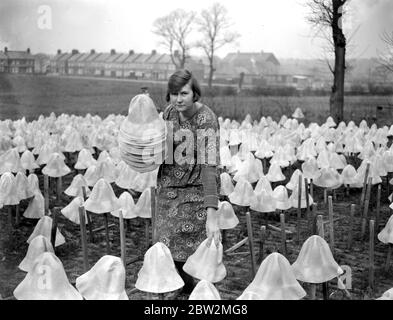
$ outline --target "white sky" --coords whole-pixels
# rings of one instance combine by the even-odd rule
[[[197,11],[207,8],[212,4],[212,0],[185,1],[180,0],[60,0],[0,0],[0,49],[7,45],[9,49],[23,50],[30,46],[32,52],[56,53],[57,48],[67,52],[74,48],[82,52],[87,51],[93,48],[97,51],[108,51],[113,48],[120,53],[132,49],[136,52],[150,52],[153,48],[160,52],[165,52],[164,48],[158,46],[159,38],[151,32],[154,20],[178,8]],[[319,58],[323,55],[321,43],[327,43],[318,38],[313,37],[314,33],[305,18],[308,12],[304,0],[223,0],[217,1],[225,6],[233,23],[233,30],[241,35],[236,44],[229,45],[217,52],[222,58],[226,53],[235,51],[252,52],[272,52],[279,58]],[[382,30],[393,30],[393,0],[350,0],[348,14],[344,20],[344,30],[349,38],[355,29],[359,28],[350,43],[349,56],[357,58],[365,58],[377,55],[377,50],[383,50],[383,45],[379,37]],[[52,13],[52,28],[48,30],[38,28],[40,14],[37,10],[42,5],[48,5]],[[203,54],[194,50],[193,54]]]

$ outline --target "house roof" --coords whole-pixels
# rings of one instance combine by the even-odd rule
[[[105,61],[109,58],[110,54],[111,53],[102,53],[93,61],[96,62],[107,62]]]
[[[70,61],[76,61],[84,55],[83,53],[78,53],[73,55],[67,60]]]
[[[157,53],[153,55],[153,53],[148,61],[150,63],[159,63],[161,58],[166,54],[159,54]]]
[[[73,54],[71,53],[66,53],[62,54],[55,60],[60,61],[65,61],[69,59]]]
[[[31,54],[25,51],[8,51],[4,54],[10,59],[34,59],[34,56]]]
[[[121,53],[116,59],[114,62],[119,63],[123,63],[130,55],[131,54],[125,53]],[[131,56],[133,56],[132,54]]]
[[[141,54],[140,52],[139,54],[133,53],[135,54],[131,55],[124,60],[125,63],[130,63],[137,59]]]
[[[85,60],[85,62],[93,61],[94,59],[98,57],[101,53],[92,53],[94,54],[90,54]]]
[[[110,63],[110,62],[114,62],[117,59],[123,54],[119,53],[114,53],[116,54],[111,54],[105,62]]]
[[[146,54],[142,53],[134,60],[133,61],[133,62],[138,63],[143,63],[147,61],[151,56],[151,54]]]

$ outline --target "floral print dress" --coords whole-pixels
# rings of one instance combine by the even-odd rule
[[[208,160],[208,153],[214,157],[209,158],[209,165],[219,165],[219,126],[216,116],[212,110],[203,104],[197,111],[193,117],[181,123],[178,112],[171,104],[164,110],[163,119],[172,125],[173,131],[169,130],[167,138],[171,138],[169,144],[173,144],[173,151],[169,145],[168,156],[164,164],[160,166],[157,179],[157,187],[155,229],[157,241],[164,243],[170,250],[175,261],[186,261],[189,256],[193,254],[202,241],[206,239],[206,221],[207,213],[204,204],[204,193],[201,174],[203,164],[197,158],[204,155]],[[179,162],[179,150],[188,150],[188,155],[193,155],[183,163]],[[176,135],[180,133],[190,139],[179,139]],[[208,134],[208,138],[197,134],[201,131]],[[219,177],[217,173],[216,177],[217,185],[219,185]],[[167,161],[170,157],[174,161]]]

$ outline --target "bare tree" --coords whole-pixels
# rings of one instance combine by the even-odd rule
[[[386,49],[383,53],[379,53],[379,61],[382,66],[387,70],[393,72],[393,32],[392,30],[390,34],[386,31],[384,31],[380,36],[382,40],[386,45]]]
[[[307,6],[310,8],[310,14],[307,18],[309,22],[321,30],[328,28],[331,30],[332,42],[332,46],[334,49],[334,67],[329,66],[334,76],[332,89],[330,97],[330,113],[337,123],[343,120],[344,94],[344,86],[346,63],[345,58],[347,41],[342,29],[343,6],[350,0],[308,0]]]
[[[209,65],[209,72],[208,83],[209,89],[211,89],[213,77],[215,71],[214,60],[214,56],[218,50],[227,44],[233,43],[240,35],[235,32],[229,31],[232,26],[228,16],[227,9],[219,3],[214,3],[211,7],[202,11],[200,17],[197,21],[202,36],[201,40],[197,42],[197,47],[201,48],[205,53],[208,59]]]
[[[163,17],[156,19],[153,25],[153,33],[162,38],[160,44],[164,46],[168,50],[173,63],[177,69],[184,67],[189,56],[189,51],[192,45],[187,41],[192,29],[197,14],[193,11],[187,12],[182,9],[177,9]]]

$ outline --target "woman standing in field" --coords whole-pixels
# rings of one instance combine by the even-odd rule
[[[198,101],[201,96],[200,85],[189,70],[178,70],[168,80],[166,99],[169,104],[162,115],[169,128],[167,137],[168,149],[168,155],[166,161],[159,167],[157,185],[156,239],[164,244],[170,249],[177,268],[185,283],[183,293],[190,293],[195,286],[194,279],[183,271],[182,267],[189,256],[193,254],[202,241],[209,237],[208,246],[214,243],[217,247],[221,237],[216,209],[218,209],[218,189],[219,179],[217,168],[219,161],[219,127],[216,115],[210,108]]]

